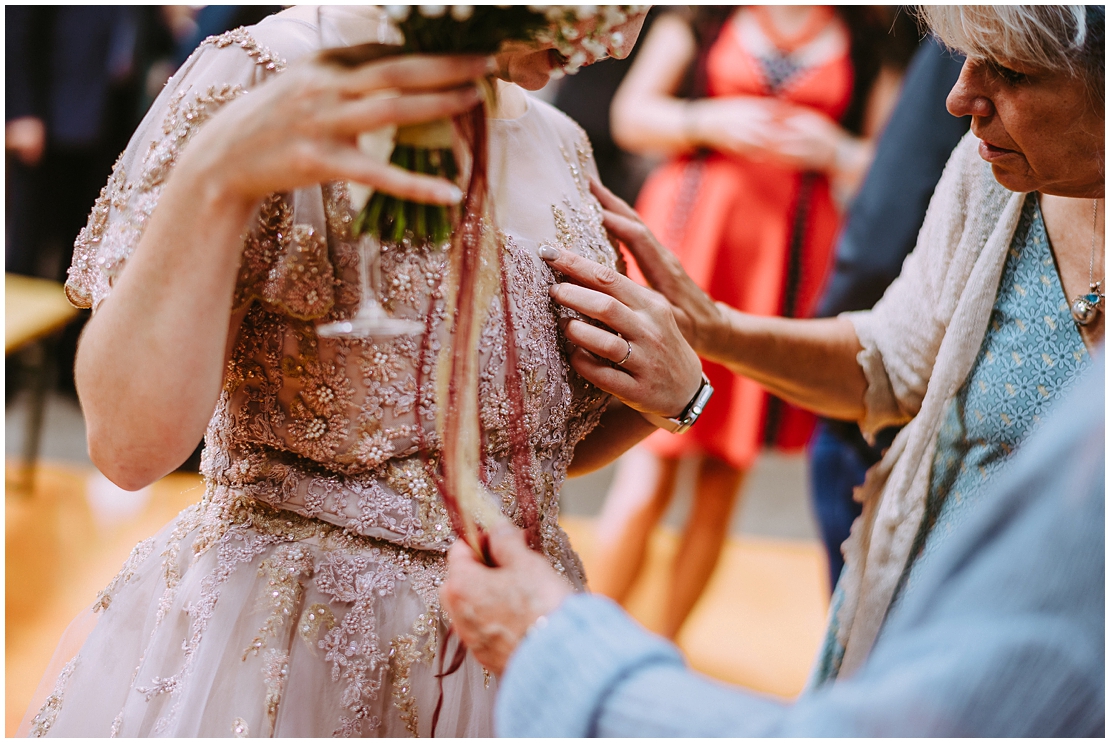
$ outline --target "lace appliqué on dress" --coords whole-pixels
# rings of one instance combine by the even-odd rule
[[[66,664],[60,673],[52,692],[31,722],[29,737],[45,737],[53,724],[61,707],[65,689],[76,666],[78,658],[74,657]]]
[[[444,307],[447,254],[438,248],[383,244],[381,296],[390,313],[428,323],[430,336],[363,341],[318,338],[314,323],[352,316],[358,307],[358,252],[350,237],[351,207],[343,184],[321,186],[322,212],[310,226],[296,218],[303,194],[274,194],[265,200],[245,240],[234,304],[246,311],[208,432],[201,467],[208,484],[203,502],[183,512],[165,535],[140,545],[97,602],[106,617],[135,601],[137,576],[154,575],[161,593],[127,691],[130,701],[111,726],[112,734],[133,734],[133,713],[145,703],[153,734],[168,734],[188,721],[190,677],[208,672],[201,649],[210,628],[238,623],[237,592],[249,585],[243,635],[235,635],[232,662],[243,663],[262,703],[221,713],[218,734],[272,734],[290,710],[290,665],[295,678],[300,658],[316,658],[337,688],[339,711],[325,719],[337,735],[360,735],[399,728],[416,735],[421,718],[414,683],[427,682],[445,625],[437,600],[445,569],[444,552],[454,540],[446,510],[422,456],[435,466],[440,445],[435,432],[435,360],[448,325]],[[509,302],[516,330],[543,550],[554,567],[579,587],[583,571],[558,523],[558,495],[576,445],[599,421],[608,398],[569,368],[557,326],[562,311],[547,294],[556,277],[525,240],[498,234],[508,269]],[[116,167],[78,243],[66,290],[76,304],[93,307],[105,298],[138,242],[174,164],[199,127],[248,85],[184,87],[166,105],[160,137]],[[495,301],[480,336],[480,387],[484,483],[499,497],[506,516],[516,518],[508,428],[503,308]],[[621,260],[603,230],[600,207],[589,192],[589,144],[580,131],[576,143],[561,152],[572,181],[550,205],[557,246],[614,267]],[[255,80],[283,70],[284,62],[241,29],[205,42],[219,49],[238,47],[254,61]]]

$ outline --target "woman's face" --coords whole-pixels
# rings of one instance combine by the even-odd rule
[[[554,42],[541,44],[518,42],[506,42],[497,56],[500,68],[499,77],[529,90],[537,90],[545,86],[554,72],[563,68],[567,61],[554,47]],[[629,54],[638,37],[646,15],[645,11],[633,15],[624,23],[612,30],[620,36],[614,37],[621,43],[610,45],[607,57],[624,58]],[[592,54],[585,47],[579,46],[580,51],[584,56],[582,66],[591,64],[605,57]],[[583,37],[589,33],[595,21],[586,20],[579,23],[578,32]],[[615,34],[610,34],[611,41]]]
[[[964,64],[959,79],[947,98],[947,109],[955,116],[972,115],[972,131],[980,140],[979,155],[991,165],[994,176],[1004,187],[1017,192],[1039,191],[1046,194],[1072,197],[1102,198],[1104,189],[1104,117],[1101,107],[1094,105],[1082,78],[1060,72],[1048,72],[1027,67],[969,58]]]

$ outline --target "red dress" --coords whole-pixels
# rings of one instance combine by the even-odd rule
[[[657,169],[645,184],[637,203],[637,211],[660,240],[678,256],[689,275],[713,297],[749,314],[811,317],[827,277],[840,218],[825,175],[713,152],[676,158]],[[812,430],[814,416],[768,395],[758,384],[709,361],[704,366],[716,392],[698,424],[681,437],[659,430],[645,444],[658,455],[671,458],[701,451],[722,459],[738,469],[748,469],[765,443],[792,451],[804,447]],[[728,21],[707,57],[707,96],[716,97],[743,95],[772,96],[813,109],[839,121],[848,106],[854,77],[847,51],[825,62],[792,74],[774,93],[761,63],[744,48],[734,21]],[[642,283],[643,277],[630,263],[630,275]]]

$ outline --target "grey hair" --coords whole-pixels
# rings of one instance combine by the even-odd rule
[[[1076,5],[937,5],[919,6],[917,13],[945,45],[972,58],[982,58],[1003,64],[1010,62],[1050,71],[1082,75],[1097,100],[1104,100],[1104,7]]]
[[[920,12],[930,29],[946,45],[968,56],[984,58],[994,61],[1010,61],[1052,71],[1073,71],[1087,33],[1085,6],[951,5],[920,6]]]

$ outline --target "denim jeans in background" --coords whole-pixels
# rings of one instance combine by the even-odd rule
[[[861,512],[862,506],[851,498],[852,490],[862,483],[867,470],[875,459],[865,456],[856,445],[847,440],[840,423],[821,419],[818,423],[808,448],[808,470],[812,505],[827,555],[830,593],[835,587],[844,564],[841,545],[848,538],[853,521]],[[855,436],[863,440],[856,428]]]

